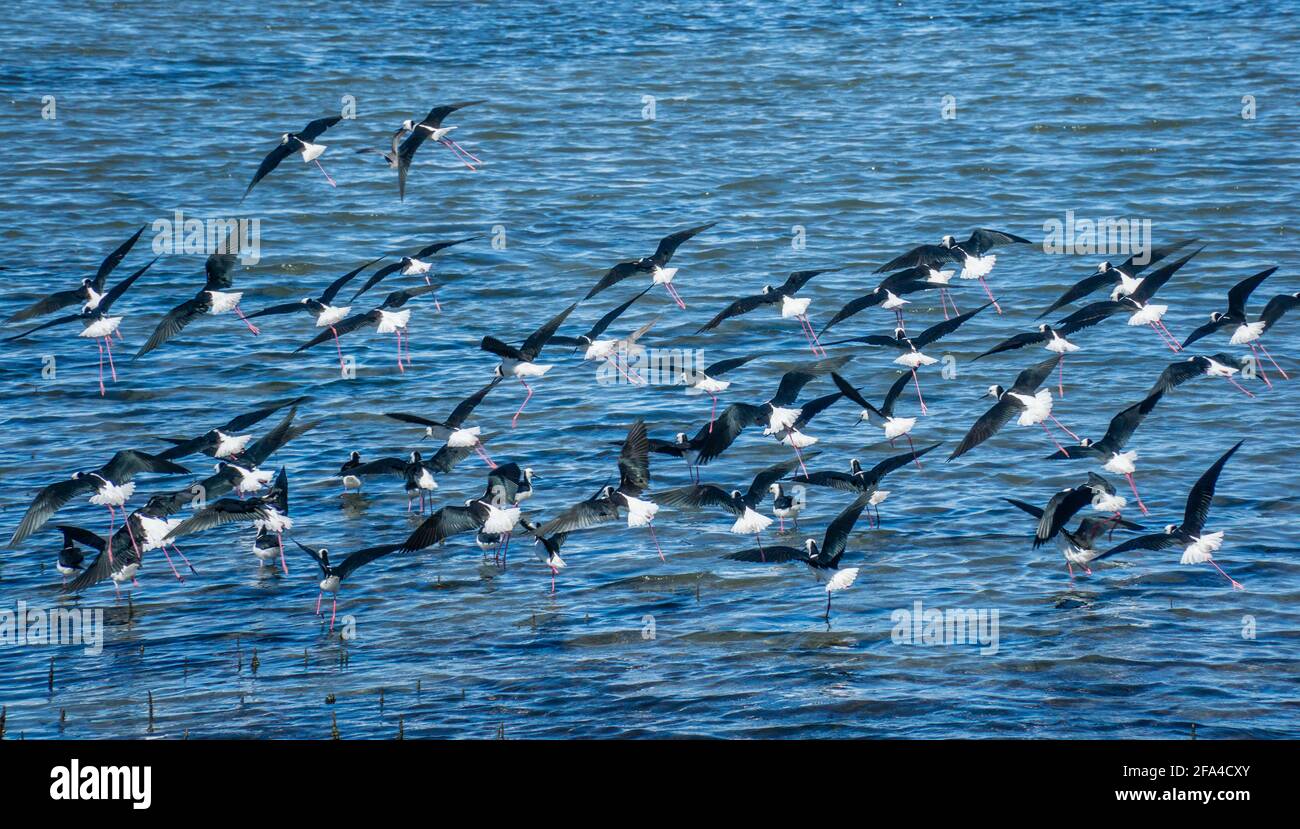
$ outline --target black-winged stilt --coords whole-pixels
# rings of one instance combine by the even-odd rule
[[[1145,417],[1151,412],[1162,397],[1163,392],[1156,392],[1138,402],[1127,407],[1112,418],[1104,436],[1095,442],[1085,438],[1068,452],[1061,450],[1049,456],[1048,459],[1075,459],[1090,457],[1102,461],[1105,471],[1123,475],[1130,485],[1138,505],[1144,515],[1149,514],[1137,490],[1133,475],[1138,454],[1135,450],[1126,452],[1122,450]]]
[[[104,294],[106,279],[129,253],[148,225],[142,225],[136,233],[103,259],[94,278],[83,278],[78,288],[54,292],[45,296],[28,306],[9,316],[4,322],[9,323],[22,321],[54,312],[66,307],[79,304],[84,308],[95,309]]]
[[[1038,392],[1039,388],[1056,368],[1061,356],[1054,356],[1020,372],[1012,386],[1007,390],[997,384],[988,388],[987,395],[997,398],[997,402],[974,423],[961,442],[947,460],[951,461],[979,445],[994,435],[1008,422],[1019,414],[1022,425],[1032,425],[1052,416],[1050,394],[1045,390]]]
[[[319,585],[319,591],[315,614],[320,615],[320,607],[324,592],[331,592],[333,600],[329,632],[333,631],[337,610],[337,597],[343,580],[360,567],[401,549],[400,545],[383,545],[366,548],[349,554],[337,565],[331,565],[327,548],[313,549],[294,539],[294,543],[315,560],[319,567],[323,577]]]
[[[997,258],[987,252],[1000,244],[1034,244],[1029,240],[1011,233],[981,228],[973,231],[968,239],[958,243],[955,237],[950,235],[943,236],[939,245],[921,245],[899,256],[877,269],[876,273],[920,266],[926,266],[934,270],[941,270],[948,262],[962,265],[960,279],[979,279],[998,315],[1002,312],[984,278],[992,271]]]
[[[554,366],[535,362],[545,346],[564,321],[580,303],[574,302],[527,337],[518,349],[492,336],[484,336],[480,343],[481,350],[495,354],[502,360],[494,370],[494,376],[500,378],[508,375],[518,379],[527,391],[526,397],[512,419],[512,429],[516,426],[517,420],[534,393],[526,378],[540,378]]]
[[[776,287],[765,285],[760,293],[746,296],[732,302],[695,333],[699,334],[715,328],[725,320],[748,313],[765,305],[778,305],[778,312],[783,319],[794,318],[800,322],[809,346],[815,356],[824,356],[825,352],[806,314],[812,298],[796,296],[797,292],[814,277],[823,273],[832,272],[837,269],[823,269],[792,272],[784,283]]]
[[[364,313],[349,316],[293,351],[297,353],[311,348],[333,338],[337,344],[340,337],[366,327],[374,327],[379,334],[395,333],[397,344],[397,363],[400,371],[404,373],[407,365],[411,365],[413,361],[410,356],[409,337],[407,343],[405,363],[402,354],[402,335],[407,331],[411,310],[403,307],[408,300],[438,289],[436,284],[391,292],[380,306]],[[342,353],[340,349],[340,361],[341,373],[345,372]]]
[[[1095,272],[1075,283],[1059,298],[1038,315],[1038,319],[1047,316],[1060,308],[1092,294],[1109,284],[1123,293],[1130,293],[1140,282],[1138,275],[1147,268],[1188,245],[1194,243],[1198,239],[1192,238],[1176,242],[1166,247],[1153,249],[1144,257],[1145,250],[1135,253],[1118,266],[1112,266],[1110,262],[1104,261],[1099,264]],[[1145,258],[1145,262],[1141,264],[1136,263],[1138,258]]]
[[[326,145],[314,143],[326,130],[343,120],[342,116],[333,116],[314,120],[308,123],[304,129],[296,133],[283,133],[275,148],[265,156],[254,176],[240,200],[241,204],[257,183],[279,166],[280,163],[296,152],[301,154],[304,162],[314,162],[332,187],[337,186],[331,177],[325,172],[318,159],[326,149]]]
[[[851,459],[848,473],[832,470],[821,471],[790,477],[791,482],[803,485],[825,487],[869,497],[868,506],[875,509],[874,526],[880,527],[878,505],[888,497],[889,491],[879,489],[879,484],[886,475],[912,462],[920,469],[919,458],[941,445],[942,441],[919,450],[893,456],[885,459],[868,470],[864,470],[857,458]]]
[[[661,239],[654,254],[634,261],[622,262],[609,269],[583,299],[590,299],[598,293],[622,281],[639,273],[648,273],[651,277],[653,285],[661,284],[680,308],[685,309],[685,305],[675,288],[672,281],[678,269],[666,267],[679,246],[696,235],[714,226],[716,221],[671,234]]]
[[[469,416],[495,386],[502,380],[498,376],[472,395],[459,402],[444,422],[406,413],[385,413],[386,417],[403,422],[424,426],[424,435],[429,438],[445,441],[448,446],[455,448],[469,448],[475,451],[490,468],[496,466],[486,452],[480,439],[481,427],[464,425]]]

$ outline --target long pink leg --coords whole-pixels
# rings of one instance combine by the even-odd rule
[[[820,351],[821,355],[824,356],[828,353],[821,344],[818,336],[806,314],[801,317],[803,323],[807,328],[810,335],[816,351]]]
[[[632,385],[639,385],[627,372],[616,358],[612,357],[605,357],[606,361],[613,365],[628,382]]]
[[[947,298],[947,292],[945,288],[940,287],[939,292],[941,304],[941,308],[947,321],[950,317],[946,300]]]
[[[1165,345],[1173,351],[1177,352],[1179,349],[1178,345],[1170,340],[1168,336],[1153,322],[1150,326],[1161,338]]]
[[[512,419],[512,428],[515,428],[518,416],[524,411],[527,404],[533,395],[533,391],[526,381],[520,378],[520,382],[527,390],[527,394],[522,404]]]
[[[1069,572],[1070,579],[1073,580],[1074,578],[1074,572],[1071,563],[1067,561],[1067,568]]]
[[[320,612],[321,601],[323,596],[323,590],[318,593],[318,600],[316,604],[315,614],[319,616]]]
[[[912,438],[910,437],[910,433],[904,435],[909,443],[909,447],[912,452],[914,462],[917,468],[920,469],[921,465],[919,461],[919,457],[917,456]]]
[[[481,443],[476,443],[473,448],[477,453],[485,462],[490,468],[495,469],[497,466],[491,459],[483,447]]]
[[[1058,364],[1058,396],[1062,398],[1064,397],[1063,386],[1063,369],[1064,357],[1063,354]]]
[[[799,461],[800,467],[803,474],[805,477],[809,474],[804,464],[800,450],[794,443],[794,436],[798,433],[794,432],[791,432],[791,439],[792,437],[791,445]]]
[[[1058,442],[1047,427],[1045,422],[1039,421],[1049,438],[1064,455],[1068,458],[1070,453]]]
[[[679,307],[684,310],[687,307],[671,282],[665,282],[664,284],[667,291]]]
[[[450,139],[439,139],[442,144],[452,151],[455,156],[471,170],[475,171],[474,165],[457,150],[457,145],[449,140]]]
[[[404,373],[405,369],[401,354],[401,330],[396,331],[397,351],[397,363],[401,372]]]
[[[716,418],[716,410],[717,398],[715,394],[709,393],[712,400],[711,410],[709,426],[709,433],[711,434],[713,430],[713,424]]]
[[[344,362],[344,358],[341,350],[341,346],[336,328],[333,326],[329,326],[335,342],[338,355],[341,375],[345,372]]]
[[[999,316],[1002,312],[1002,309],[994,297],[984,277],[980,277],[979,280],[990,300],[993,304]]]
[[[1271,383],[1262,367],[1262,361],[1256,347],[1256,344],[1252,342],[1249,346],[1255,359],[1256,369],[1261,379],[1263,379],[1267,386],[1271,391],[1272,387]]]
[[[662,549],[658,541],[652,524],[647,524],[647,528],[655,545],[662,563],[666,561]]]
[[[260,335],[260,329],[249,320],[244,314],[238,304],[235,304],[234,311],[239,317],[248,327],[251,332],[255,335]]]
[[[327,181],[331,187],[337,187],[336,183],[329,175],[324,169],[318,160],[313,160],[316,165],[324,175]]]
[[[1215,569],[1229,581],[1235,589],[1244,590],[1244,586],[1229,576],[1222,569],[1213,559],[1209,559],[1209,561]]]
[[[1159,327],[1169,339],[1173,346],[1175,351],[1181,351],[1182,347],[1178,340],[1168,329],[1161,319],[1156,322]]]
[[[113,357],[111,337],[105,337],[105,343],[113,382],[117,382]]]
[[[173,543],[171,544],[173,551],[177,553],[192,573],[197,574],[197,571],[178,547]]]
[[[285,575],[289,574],[284,553],[284,548],[282,536],[281,534],[277,533],[277,539],[282,569]]]
[[[480,164],[484,163],[481,160],[465,149],[459,143],[452,139],[447,139],[455,149],[462,153],[476,163]]]
[[[1230,383],[1249,397],[1254,398],[1255,396],[1254,394],[1246,389],[1242,386],[1233,378],[1229,376],[1227,379]]]
[[[1282,376],[1285,379],[1290,380],[1289,375],[1276,362],[1271,356],[1261,341],[1256,343],[1259,349],[1269,360],[1272,364]]]
[[[1150,514],[1141,499],[1131,473],[1125,473],[1125,477],[1130,484],[1132,490],[1139,507],[1144,516]]]
[[[185,581],[184,577],[177,571],[166,549],[166,545],[160,547],[169,565],[178,581],[183,584]]]
[[[140,549],[134,537],[132,529],[129,522],[129,517],[128,515],[124,521],[124,525],[128,531],[128,536],[131,542],[133,550],[139,555],[142,556]],[[123,506],[123,511],[125,515],[125,510]]]
[[[103,377],[103,358],[104,360],[103,346],[102,342],[96,340],[99,351],[99,386],[101,397],[105,395],[106,393]]]
[[[332,607],[331,620],[330,625],[329,632],[333,633],[332,632],[335,622],[337,607],[337,593],[335,593],[333,598]]]
[[[778,516],[779,522],[779,528],[778,533],[784,533],[784,520],[783,516]]]
[[[924,415],[928,414],[928,409],[923,399],[917,373],[915,368],[912,368],[911,370],[920,406],[921,413]]]
[[[808,326],[801,316],[799,320],[803,332],[810,349],[815,356],[818,354],[817,349],[813,342],[811,335],[810,335]]]
[[[553,595],[555,592],[555,578],[558,571],[553,567],[551,567],[551,594]]]
[[[1076,441],[1080,440],[1078,436],[1066,427],[1057,419],[1055,415],[1048,415],[1054,423],[1067,434]]]
[[[761,534],[756,534],[756,541],[760,554],[760,559],[764,564],[766,560],[765,553],[762,546],[761,539]]]

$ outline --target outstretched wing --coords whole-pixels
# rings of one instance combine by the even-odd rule
[[[350,315],[335,325],[324,329],[311,340],[295,349],[294,353],[307,350],[330,340],[336,336],[340,337],[353,332],[369,324],[375,324],[375,319],[370,312]]]
[[[829,558],[836,563],[844,551],[853,528],[870,499],[870,495],[863,495],[858,498],[841,512],[830,524],[826,531],[821,551],[822,555]]]
[[[767,494],[768,489],[771,485],[790,473],[796,467],[801,465],[799,458],[794,458],[787,461],[780,462],[766,467],[756,474],[744,497],[745,502],[752,506],[761,502]],[[802,458],[804,462],[812,461],[820,452],[804,453]]]
[[[87,476],[76,479],[66,479],[44,487],[32,501],[19,523],[9,542],[9,546],[13,547],[24,540],[38,530],[60,509],[75,496],[92,491],[95,487],[93,479]]]
[[[391,544],[377,546],[360,550],[350,554],[338,565],[334,569],[335,574],[341,579],[345,579],[351,573],[362,566],[385,556],[403,549],[403,545],[395,545]]]
[[[477,512],[468,506],[447,506],[439,509],[417,527],[398,549],[409,552],[426,548],[457,534],[476,530],[483,525]]]
[[[638,263],[630,261],[617,264],[608,270],[583,299],[589,299],[606,289],[632,276],[640,271]]]
[[[83,297],[81,289],[75,289],[56,292],[42,298],[13,314],[4,321],[7,323],[18,322],[45,315],[69,306],[74,305],[82,301]]]
[[[1240,324],[1240,320],[1227,316],[1221,316],[1216,320],[1212,320],[1203,324],[1194,330],[1182,343],[1182,348],[1186,349],[1189,345],[1221,330],[1235,326]]]
[[[716,377],[731,371],[755,359],[761,355],[752,355],[741,357],[722,360],[709,365],[703,370],[703,374],[710,377]]]
[[[704,483],[655,493],[655,501],[661,505],[697,511],[709,508],[720,508],[738,516],[739,513],[728,492],[713,484]]]
[[[864,489],[865,483],[861,478],[841,471],[833,470],[827,470],[791,477],[793,482],[811,486],[827,487],[841,491],[860,492]]]
[[[1078,281],[1068,289],[1054,302],[1038,315],[1040,319],[1052,313],[1062,307],[1091,294],[1116,281],[1114,273],[1111,269],[1092,274]]]
[[[1091,502],[1092,491],[1086,484],[1055,493],[1049,500],[1036,527],[1035,537],[1032,546],[1036,549],[1055,536],[1060,529],[1081,509]]]
[[[1162,533],[1134,537],[1096,556],[1094,560],[1104,559],[1114,555],[1135,550],[1149,550],[1156,551],[1176,546],[1179,542],[1173,535]]]
[[[1218,478],[1225,464],[1244,442],[1244,440],[1238,442],[1215,462],[1197,481],[1188,496],[1181,530],[1190,535],[1199,536],[1203,529],[1214,494]]]
[[[1016,413],[1021,406],[1009,395],[1004,395],[974,423],[959,445],[949,457],[948,461],[955,459],[979,445],[997,433]]]
[[[964,323],[991,305],[992,301],[972,310],[938,323],[927,329],[918,336],[911,338],[913,345],[918,350],[931,343],[953,332]]]
[[[142,225],[136,233],[107,256],[101,263],[93,280],[94,286],[98,292],[102,292],[107,278],[120,264],[137,242],[148,225]]]
[[[1277,270],[1277,266],[1274,266],[1245,279],[1236,284],[1228,293],[1228,308],[1229,316],[1233,316],[1244,320],[1246,304],[1251,294],[1260,284]]]
[[[197,511],[169,531],[166,538],[171,539],[207,530],[219,526],[235,522],[250,523],[267,515],[266,505],[259,499],[251,499],[223,498]]]
[[[597,338],[620,316],[634,303],[652,289],[654,285],[651,285],[616,307],[602,316],[586,335],[589,341],[593,341]]]
[[[728,560],[762,563],[786,563],[794,561],[808,561],[807,553],[803,550],[787,546],[770,546],[759,549],[749,549],[736,552],[723,556]]]
[[[816,398],[806,403],[801,407],[799,415],[793,423],[792,428],[800,431],[816,416],[842,398],[843,394],[837,391],[833,393]]]
[[[521,351],[490,335],[483,337],[480,343],[480,349],[494,354],[504,359],[513,359],[522,362],[527,360]]]
[[[832,379],[842,394],[860,407],[877,415],[883,417],[882,412],[862,396],[861,393],[839,374],[833,371],[831,374]]]
[[[279,164],[293,153],[292,142],[279,143],[264,158],[247,188],[240,200],[241,203],[249,194],[256,184],[276,168]]]
[[[1155,392],[1137,403],[1127,407],[1112,418],[1105,436],[1097,443],[1101,443],[1111,450],[1117,452],[1122,449],[1145,417],[1151,412],[1162,397],[1163,392]]]
[[[490,391],[498,385],[502,378],[495,378],[490,382],[481,388],[477,392],[461,401],[454,409],[445,424],[453,429],[458,428],[487,395]]]
[[[363,271],[385,257],[381,256],[372,260],[345,274],[332,282],[321,295],[321,302],[328,304],[332,304],[334,297],[338,294],[339,290]]]
[[[938,269],[951,262],[956,261],[953,249],[937,245],[928,244],[917,247],[899,256],[878,268],[875,273],[889,272],[922,266]]]
[[[1203,247],[1195,250],[1172,263],[1161,267],[1144,278],[1139,286],[1130,296],[1136,302],[1145,303],[1150,300],[1163,285],[1184,265],[1201,251]]]
[[[619,519],[617,508],[609,499],[597,498],[583,501],[570,507],[540,527],[537,532],[545,537],[558,533],[568,533],[609,523]]]
[[[400,261],[396,263],[391,263],[375,271],[367,280],[360,289],[355,292],[353,296],[349,299],[349,303],[355,302],[359,296],[365,293],[389,275],[400,270],[403,267]]]
[[[981,256],[989,250],[998,245],[1015,243],[1026,244],[1033,244],[1030,240],[1007,232],[980,228],[973,231],[968,240],[962,244],[963,249]]]
[[[660,268],[669,262],[679,246],[696,235],[716,225],[717,221],[709,223],[671,234],[661,239],[652,258]]]
[[[866,477],[870,484],[875,485],[886,475],[914,462],[918,462],[920,458],[942,445],[942,440],[914,452],[910,451],[894,455],[879,462],[869,470]]]
[[[645,424],[641,418],[637,418],[630,428],[620,453],[618,464],[620,472],[620,481],[618,489],[622,493],[635,496],[649,488],[649,448]]]
[[[781,294],[775,291],[746,296],[732,302],[705,324],[696,331],[697,334],[713,329],[728,318],[742,315],[768,304],[773,304],[781,299]]]
[[[1274,297],[1267,302],[1259,318],[1264,324],[1266,333],[1284,315],[1289,311],[1300,305],[1300,296],[1284,294]]]
[[[1204,375],[1208,363],[1205,357],[1188,357],[1186,360],[1170,364],[1163,370],[1155,383],[1147,392],[1148,396],[1156,394],[1163,394],[1197,377]]]
[[[569,306],[531,334],[524,342],[519,351],[527,360],[531,361],[539,355],[546,343],[555,333],[579,303],[575,302]]]
[[[698,449],[697,462],[701,465],[705,465],[725,451],[736,439],[747,426],[754,425],[763,412],[763,408],[741,403],[735,403],[726,407],[712,424],[703,426],[692,440],[690,444]]]
[[[880,410],[885,417],[893,417],[893,412],[894,406],[901,393],[911,378],[909,373],[903,372],[895,381],[887,392]]]
[[[859,313],[867,308],[879,305],[886,297],[886,293],[882,291],[873,291],[849,301],[839,310],[823,328],[818,336],[824,336],[827,331],[835,325]]]
[[[1019,392],[1032,393],[1040,387],[1056,368],[1062,357],[1059,353],[1055,355],[1021,371],[1017,376],[1012,388]]]
[[[158,324],[149,338],[132,359],[138,359],[181,333],[184,328],[208,312],[211,307],[209,294],[203,292],[171,309]]]
[[[972,362],[986,356],[1007,351],[1018,349],[1033,344],[1046,342],[1050,336],[1042,332],[1035,331],[1017,334],[1004,340],[988,350],[972,358]]]

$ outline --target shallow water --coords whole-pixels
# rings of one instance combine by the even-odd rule
[[[656,288],[611,329],[619,334],[663,313],[647,345],[703,349],[706,362],[758,350],[772,356],[737,372],[723,402],[765,400],[785,363],[808,355],[798,328],[764,309],[698,337],[693,332],[728,301],[802,268],[841,267],[809,283],[814,325],[876,282],[870,270],[913,245],[987,225],[1041,240],[1045,221],[1114,215],[1150,220],[1157,244],[1195,234],[1207,247],[1161,291],[1169,327],[1182,338],[1221,305],[1228,285],[1273,263],[1281,266],[1250,304],[1297,289],[1296,27],[1288,17],[1247,4],[1162,11],[1156,3],[1097,3],[1064,11],[960,2],[942,18],[911,4],[875,6],[665,3],[648,12],[612,2],[561,9],[463,4],[405,8],[400,30],[368,6],[210,8],[182,2],[39,11],[42,25],[5,31],[0,209],[5,313],[78,280],[141,224],[184,213],[261,220],[261,262],[238,273],[246,310],[301,297],[367,259],[465,235],[486,236],[439,257],[441,316],[425,300],[412,303],[413,371],[397,372],[391,338],[363,332],[344,339],[359,376],[340,380],[331,348],[290,353],[313,333],[308,317],[269,318],[256,340],[231,315],[201,320],[157,352],[129,362],[164,311],[199,287],[202,256],[166,256],[126,296],[117,383],[99,399],[93,347],[65,332],[5,345],[0,368],[0,525],[9,533],[39,487],[129,447],[160,450],[156,435],[196,434],[261,401],[307,393],[300,417],[320,424],[273,458],[289,470],[297,538],[342,553],[409,533],[399,480],[371,480],[360,508],[342,509],[334,472],[354,447],[370,458],[410,451],[420,432],[381,417],[396,409],[439,417],[489,379],[495,360],[474,346],[488,332],[514,341],[587,290],[614,261],[648,253],[665,232],[718,220],[674,259],[686,313]],[[879,531],[859,522],[845,558],[862,573],[823,622],[824,593],[801,568],[727,563],[720,556],[743,545],[721,517],[662,510],[656,524],[668,561],[660,563],[645,533],[616,527],[571,536],[557,593],[519,539],[504,572],[483,565],[472,537],[368,566],[346,584],[338,612],[354,617],[356,639],[328,636],[312,616],[318,575],[300,553],[287,577],[257,569],[246,528],[218,528],[181,545],[201,573],[182,586],[151,558],[129,607],[102,584],[80,599],[108,613],[104,654],[92,659],[78,647],[0,646],[0,694],[10,737],[328,737],[420,736],[1186,737],[1295,737],[1300,570],[1295,560],[1294,384],[1253,382],[1250,401],[1220,381],[1197,380],[1163,401],[1133,439],[1151,528],[1179,520],[1190,483],[1239,437],[1248,440],[1224,472],[1209,526],[1228,532],[1219,560],[1248,590],[1235,593],[1210,567],[1179,567],[1177,551],[1129,554],[1071,582],[1056,548],[1029,549],[1032,524],[1000,496],[1041,503],[1091,466],[1045,462],[1047,437],[1015,426],[951,465],[941,459],[989,403],[978,395],[1044,355],[1031,349],[969,363],[969,358],[1018,330],[1101,257],[1002,248],[991,282],[1007,314],[982,313],[935,349],[957,360],[953,379],[932,368],[921,379],[932,414],[916,426],[917,443],[946,442],[923,466],[891,475]],[[709,403],[675,389],[596,384],[592,367],[555,348],[552,370],[512,432],[521,387],[503,383],[478,411],[493,457],[531,465],[543,476],[528,511],[550,515],[616,475],[614,444],[639,414],[658,438],[700,427]],[[1154,335],[1113,320],[1078,336],[1056,412],[1075,431],[1097,437],[1173,357]],[[485,168],[474,174],[439,146],[424,146],[400,203],[392,171],[354,148],[384,145],[393,126],[439,102],[488,99],[448,120]],[[999,611],[999,647],[894,645],[892,612],[923,606]],[[0,557],[0,608],[73,606],[58,594],[57,533],[50,528]],[[325,134],[332,190],[315,168],[291,158],[237,206],[249,177],[278,134],[335,111],[349,94],[359,115]],[[823,468],[886,457],[879,431],[849,428],[856,412],[841,404],[814,421]],[[789,453],[751,430],[703,476],[729,487]],[[895,376],[890,354],[863,348],[844,374],[878,400]],[[483,487],[483,465],[472,457],[440,481],[435,503],[460,503]],[[816,491],[799,523],[817,538],[848,498]],[[570,334],[644,286],[635,279],[579,307]],[[1296,318],[1270,334],[1271,352],[1295,374]],[[890,331],[892,319],[876,310],[839,326],[841,337]],[[685,484],[683,463],[654,458],[655,488]],[[103,512],[78,501],[56,517],[105,530]],[[942,319],[935,297],[914,294],[910,326]],[[185,482],[141,477],[135,504]],[[977,282],[957,285],[963,311],[984,301]],[[146,261],[150,231],[117,275]],[[365,300],[418,282],[395,275]],[[56,119],[40,117],[45,95],[55,96]],[[40,374],[45,354],[58,360],[53,380]]]

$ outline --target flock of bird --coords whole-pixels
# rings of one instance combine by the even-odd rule
[[[746,354],[681,369],[675,385],[711,399],[709,417],[694,433],[654,439],[641,418],[631,423],[607,471],[610,482],[545,519],[523,511],[541,475],[517,461],[493,461],[473,412],[506,378],[519,382],[525,394],[510,423],[514,428],[552,364],[540,360],[563,349],[612,366],[631,385],[647,384],[628,358],[660,317],[620,336],[606,335],[626,311],[658,285],[685,312],[671,264],[682,246],[714,227],[710,222],[666,235],[650,255],[614,264],[587,292],[534,329],[484,334],[479,347],[499,360],[486,382],[445,414],[387,412],[386,417],[442,444],[437,452],[366,460],[354,450],[336,473],[345,498],[372,479],[402,479],[409,513],[419,509],[415,530],[334,559],[326,547],[301,541],[290,511],[288,472],[266,466],[277,451],[318,424],[296,419],[306,396],[274,401],[186,437],[166,439],[165,449],[122,449],[97,468],[80,470],[39,490],[11,536],[11,548],[43,530],[65,506],[80,498],[109,511],[106,535],[72,524],[53,524],[63,537],[57,563],[66,592],[80,593],[102,582],[133,586],[148,553],[158,549],[179,582],[197,573],[176,540],[236,524],[253,531],[252,551],[261,565],[289,573],[285,537],[314,561],[321,575],[315,613],[323,618],[322,599],[332,595],[331,632],[341,585],[363,566],[396,554],[409,555],[472,533],[481,552],[503,568],[515,533],[529,537],[554,589],[568,535],[618,525],[645,531],[660,560],[666,557],[654,530],[661,510],[715,513],[731,519],[730,532],[755,542],[725,558],[761,564],[801,563],[823,582],[828,620],[833,594],[852,586],[860,571],[843,560],[862,512],[877,527],[885,477],[922,462],[942,441],[916,448],[912,435],[929,411],[921,391],[921,374],[940,360],[925,352],[988,308],[1004,313],[988,283],[1000,248],[1031,244],[1022,236],[985,229],[913,248],[875,271],[885,276],[842,307],[819,332],[809,319],[809,282],[831,269],[801,271],[728,304],[699,328],[721,343],[747,313],[763,309],[799,323],[812,359],[785,366],[766,400],[717,404],[741,372],[750,388],[763,385],[762,354]],[[1053,450],[1050,459],[1085,460],[1126,481],[1141,514],[1148,515],[1134,477],[1138,452],[1128,448],[1141,424],[1175,388],[1201,376],[1223,379],[1248,396],[1256,396],[1238,380],[1255,376],[1272,389],[1263,361],[1288,380],[1262,340],[1300,297],[1300,293],[1275,295],[1256,316],[1246,310],[1251,294],[1277,270],[1271,267],[1236,283],[1227,293],[1226,307],[1180,343],[1162,321],[1169,307],[1154,298],[1200,251],[1190,238],[1097,270],[1074,284],[1039,317],[1077,306],[1059,321],[1008,337],[973,359],[1039,346],[1051,355],[1022,369],[1007,386],[989,386],[992,402],[947,457],[952,462],[986,443],[1010,422],[1043,429]],[[431,277],[438,253],[472,239],[438,242],[381,265],[386,256],[366,262],[300,300],[244,313],[234,283],[239,251],[225,250],[207,257],[203,287],[165,314],[134,359],[160,349],[203,316],[236,313],[253,336],[266,317],[308,313],[319,330],[297,352],[333,341],[342,371],[347,371],[341,338],[367,328],[395,336],[397,365],[403,374],[414,362],[402,343],[412,312],[409,302],[439,289]],[[1032,547],[1058,542],[1069,570],[1130,551],[1180,548],[1182,564],[1209,564],[1239,589],[1214,559],[1225,534],[1205,528],[1218,479],[1240,440],[1215,460],[1189,490],[1182,522],[1102,548],[1104,539],[1146,528],[1124,516],[1128,498],[1098,471],[1036,505],[1020,499],[1004,499],[1035,519]],[[1137,401],[1117,412],[1102,438],[1078,438],[1052,411],[1065,392],[1064,361],[1089,327],[1123,316],[1134,331],[1149,327],[1176,356]],[[10,325],[80,307],[7,338],[15,341],[71,322],[98,345],[100,395],[105,393],[104,364],[116,381],[113,345],[123,318],[113,307],[158,259],[150,260],[110,287],[109,280],[145,232],[143,227],[106,257],[95,274],[11,314]],[[908,448],[866,467],[854,457],[841,469],[808,470],[820,457],[810,426],[817,416],[839,403],[855,406],[854,423],[877,425],[891,446],[904,438]],[[482,162],[450,137],[443,119],[469,103],[435,107],[422,122],[405,121],[392,135],[390,151],[376,151],[396,172],[403,199],[415,152],[429,139],[446,147],[473,170]],[[728,451],[746,430],[757,429],[793,452],[789,459],[719,483],[701,481],[701,468]],[[763,542],[771,523],[797,528],[810,488],[842,493],[847,503],[822,534],[795,545]],[[243,197],[293,154],[320,167],[321,135],[342,119],[331,116],[284,135],[257,170]],[[486,478],[481,495],[433,509],[437,482],[473,453],[485,464]],[[845,376],[853,359],[883,348],[899,371],[878,405]],[[635,277],[644,287],[613,306],[585,333],[562,333],[573,310]],[[190,476],[189,462],[205,457],[215,462],[212,475],[152,495],[132,510],[137,476]],[[874,307],[884,311],[892,332],[824,341],[829,330]],[[937,290],[945,319],[909,334],[906,297]],[[651,458],[684,460],[690,483],[660,490],[651,484]],[[392,275],[421,277],[363,313],[353,310],[359,298]],[[1187,346],[1218,334],[1251,351],[1251,361],[1224,353],[1187,356]],[[988,301],[963,313],[954,302],[952,277],[979,281]],[[279,413],[277,424],[256,439],[249,430]],[[340,293],[378,264],[344,305]],[[826,393],[807,399],[803,390],[815,383]],[[1105,288],[1109,298],[1079,304]]]

